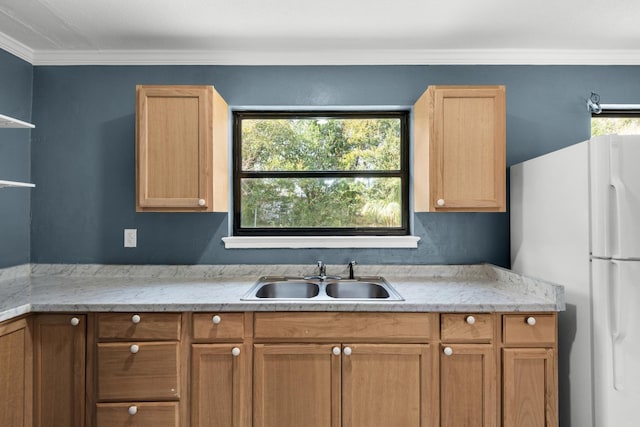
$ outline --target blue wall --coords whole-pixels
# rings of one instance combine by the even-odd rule
[[[33,121],[38,125],[33,133],[32,170],[39,189],[33,192],[32,261],[43,263],[221,263],[312,263],[316,258],[331,263],[343,263],[353,258],[363,263],[468,263],[487,262],[509,266],[509,227],[507,214],[416,214],[414,232],[422,238],[418,249],[356,250],[225,250],[220,239],[227,234],[227,214],[135,213],[135,84],[213,84],[231,106],[289,106],[412,105],[429,84],[504,84],[507,88],[507,165],[513,164],[588,138],[590,117],[584,103],[591,91],[598,92],[606,103],[637,103],[640,98],[640,67],[568,66],[364,66],[328,67],[157,66],[80,66],[75,67],[34,67]],[[138,249],[122,248],[123,228],[138,228]]]
[[[27,263],[30,259],[30,206],[31,190],[22,188],[0,188],[0,268]],[[27,121],[31,120],[31,112],[33,68],[30,64],[17,58],[10,54],[0,50],[0,113],[12,117]],[[0,179],[16,181],[30,181],[30,138],[31,130],[25,129],[0,129]]]

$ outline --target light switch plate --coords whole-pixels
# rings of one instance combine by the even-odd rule
[[[137,247],[137,229],[124,229],[124,247],[133,248]]]

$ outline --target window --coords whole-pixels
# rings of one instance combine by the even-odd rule
[[[235,111],[234,116],[234,135],[233,220],[234,236],[300,235],[409,235],[408,218],[408,112],[275,112]]]
[[[622,135],[635,134],[640,134],[640,110],[634,113],[628,112],[623,115],[614,113],[603,113],[599,115],[593,115],[591,121],[591,135],[595,136],[611,134],[618,134]]]

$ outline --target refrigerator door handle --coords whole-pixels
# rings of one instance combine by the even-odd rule
[[[619,335],[620,316],[619,295],[620,291],[619,287],[620,277],[620,270],[618,262],[614,260],[610,260],[609,263],[611,267],[609,270],[609,289],[608,302],[609,324],[609,331],[612,338],[615,341]]]
[[[625,200],[626,192],[626,188],[618,176],[612,176],[611,181],[611,186],[613,190],[613,205],[611,208],[613,211],[610,218],[610,229],[607,234],[609,234],[609,241],[612,257],[619,257],[621,252],[620,243],[621,236],[620,235],[620,231],[622,220],[622,205],[621,201]]]
[[[615,390],[622,390],[624,386],[624,378],[623,354],[621,346],[626,334],[626,319],[625,306],[622,295],[622,274],[620,262],[611,259],[610,280],[608,302],[609,322],[610,334],[612,342],[611,348],[612,352],[613,370],[613,383]]]

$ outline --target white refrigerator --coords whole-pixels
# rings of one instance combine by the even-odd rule
[[[519,164],[511,166],[510,210],[511,232],[511,261],[513,270],[564,285],[567,308],[559,317],[559,381],[560,427],[628,427],[640,425],[640,419],[636,414],[640,408],[640,136],[624,136],[610,135],[594,138]]]

